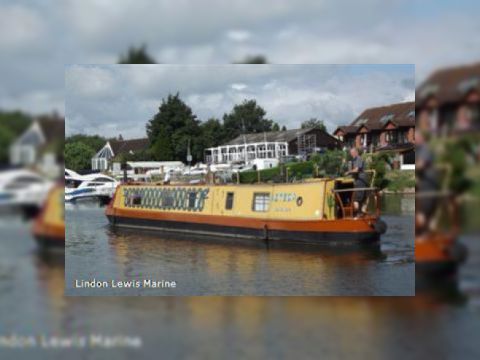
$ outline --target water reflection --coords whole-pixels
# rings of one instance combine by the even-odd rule
[[[152,232],[110,228],[101,208],[85,206],[66,208],[67,235],[66,250],[67,267],[66,272],[67,294],[74,295],[240,295],[414,295],[414,258],[413,217],[408,206],[391,207],[390,203],[414,203],[414,196],[404,200],[398,196],[391,196],[385,203],[389,208],[385,209],[385,220],[389,225],[389,230],[378,244],[346,246],[299,245],[295,243],[201,237],[192,238],[187,235],[168,235]],[[75,288],[75,280],[93,280],[103,281],[120,280],[141,280],[145,279],[175,281],[181,286],[177,289],[107,289]]]
[[[472,302],[459,301],[458,284],[440,283],[438,288],[421,291],[417,296],[406,298],[304,298],[220,297],[196,298],[118,297],[114,298],[92,297],[63,297],[63,271],[61,257],[48,255],[37,251],[33,239],[17,231],[12,233],[19,245],[19,252],[27,255],[34,266],[32,273],[25,267],[19,270],[19,277],[26,281],[33,275],[31,287],[16,287],[15,308],[33,309],[15,313],[11,307],[8,315],[2,311],[7,310],[5,292],[0,298],[2,322],[20,334],[42,334],[82,335],[94,333],[112,336],[118,334],[141,337],[143,344],[140,349],[113,348],[107,351],[98,349],[30,352],[16,350],[15,357],[20,359],[34,356],[39,359],[83,358],[103,354],[121,359],[136,357],[151,358],[160,352],[167,358],[197,357],[201,358],[224,357],[274,358],[283,357],[350,357],[354,352],[356,357],[383,358],[395,353],[399,356],[425,357],[434,354],[441,357],[458,356],[470,359],[476,352],[474,337],[480,329],[478,318],[478,308],[472,307]],[[8,356],[14,353],[0,351]],[[0,255],[2,263],[5,257]]]

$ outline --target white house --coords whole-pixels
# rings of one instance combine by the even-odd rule
[[[57,117],[42,117],[34,120],[31,124],[11,145],[9,151],[11,165],[32,167],[33,165],[45,173],[56,176],[60,168],[57,157],[60,155],[55,152],[56,142],[63,141],[65,135],[64,128],[64,120]]]
[[[91,160],[92,170],[97,170],[102,171],[109,170],[113,170],[113,166],[112,159],[122,154],[134,154],[140,151],[144,151],[148,148],[149,142],[148,138],[139,138],[141,139],[119,140],[113,140],[107,141],[105,145],[97,152]]]

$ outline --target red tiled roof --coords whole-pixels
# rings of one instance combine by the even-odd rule
[[[407,126],[405,127],[415,126],[415,102],[406,102],[404,103],[400,103],[384,106],[366,109],[351,123],[349,127],[354,127],[358,129],[362,126],[364,126],[369,130],[378,130],[383,128],[389,122],[391,122],[397,126],[402,127]]]
[[[49,143],[55,140],[62,139],[65,137],[65,123],[63,118],[55,117],[41,117],[37,119],[37,121],[45,138],[46,143]]]
[[[417,107],[422,105],[425,100],[432,96],[438,101],[440,105],[448,103],[454,103],[461,100],[472,90],[480,91],[480,63],[475,64],[453,67],[442,69],[435,72],[422,83],[418,88],[416,92]]]
[[[139,138],[141,139],[119,140],[110,140],[109,142],[115,156],[124,153],[136,152],[148,149],[149,142],[149,138]]]

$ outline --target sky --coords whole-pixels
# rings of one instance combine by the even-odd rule
[[[65,114],[64,70],[67,64],[105,64],[117,62],[120,55],[126,52],[129,46],[146,44],[149,51],[159,62],[190,64],[225,64],[240,60],[249,55],[263,54],[271,63],[284,64],[311,63],[331,64],[336,63],[414,63],[416,67],[416,82],[420,82],[438,67],[480,61],[480,22],[478,18],[480,2],[471,0],[448,1],[442,0],[334,0],[228,0],[66,0],[1,0],[0,8],[0,109],[14,110],[19,109],[34,114],[55,110]]]
[[[78,133],[96,134],[110,138],[121,134],[123,138],[146,137],[145,124],[157,112],[162,100],[170,94],[180,93],[180,97],[189,105],[200,120],[207,120],[212,117],[222,119],[224,113],[230,112],[234,105],[253,98],[267,113],[267,117],[290,129],[299,128],[302,122],[311,118],[323,119],[328,130],[333,131],[337,126],[349,123],[365,108],[415,100],[415,65],[231,65],[72,65],[66,68],[66,135]]]

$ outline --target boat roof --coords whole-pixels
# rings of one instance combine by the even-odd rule
[[[38,178],[38,179],[46,181],[46,179],[37,173],[33,171],[26,169],[15,169],[13,170],[9,170],[0,172],[0,183],[4,183],[14,179],[21,176],[28,176]]]
[[[111,181],[116,181],[115,179],[107,175],[105,175],[101,173],[96,173],[92,174],[82,175],[77,174],[77,176],[73,176],[65,177],[70,180],[87,181],[91,181],[96,179],[97,178],[107,178],[113,180]]]
[[[183,162],[179,161],[139,161],[137,162],[127,162],[128,165],[133,168],[153,168],[153,169],[162,167],[163,166],[173,167],[172,166],[182,167],[184,166]]]

